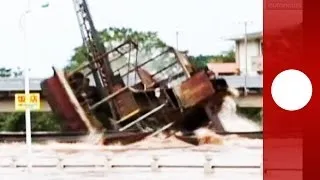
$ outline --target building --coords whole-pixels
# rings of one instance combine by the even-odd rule
[[[234,75],[238,74],[238,67],[237,63],[220,63],[212,62],[207,64],[208,69],[215,73],[216,76],[221,75]]]
[[[235,41],[236,48],[235,49],[236,62],[241,74],[246,74],[247,71],[248,75],[252,75],[261,74],[263,71],[263,39],[262,32],[256,32],[254,33],[248,33],[247,36],[247,58],[246,60],[245,44],[245,40],[244,35],[242,36],[232,38],[228,39],[231,40]],[[247,70],[246,68],[247,65]]]

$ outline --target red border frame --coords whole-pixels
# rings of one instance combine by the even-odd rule
[[[319,105],[320,99],[319,92],[320,84],[319,71],[317,64],[318,64],[318,57],[320,37],[319,35],[320,31],[320,23],[319,19],[320,15],[319,11],[320,5],[320,1],[304,0],[303,5],[303,36],[304,42],[303,46],[304,52],[304,56],[303,60],[304,62],[302,67],[311,80],[313,87],[313,95],[308,107],[306,108],[301,116],[304,115],[304,119],[303,123],[304,127],[303,140],[303,173],[304,179],[320,179],[320,170],[318,169],[320,160],[320,150],[318,144],[319,131],[320,123],[318,118],[317,118],[319,109]]]
[[[271,93],[271,85],[274,78],[283,71],[289,69],[296,69],[305,72],[310,77],[309,69],[310,65],[303,57],[303,21],[302,0],[264,0],[264,35],[263,39],[264,43],[264,79],[264,130],[264,180],[303,180],[303,123],[308,116],[308,112],[311,107],[311,103],[301,110],[292,112],[286,111],[278,107],[273,101]]]

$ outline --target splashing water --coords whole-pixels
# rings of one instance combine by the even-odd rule
[[[223,136],[217,134],[213,131],[206,128],[200,128],[194,131],[195,135],[196,136],[198,140],[200,145],[207,144],[211,144],[222,145],[224,141],[223,138]]]
[[[99,145],[103,143],[104,135],[104,134],[105,133],[96,131],[94,132],[89,132],[89,134],[87,136],[82,139],[81,140],[82,143],[97,145]]]
[[[233,92],[232,91],[233,96],[226,96],[222,105],[221,110],[218,114],[218,116],[222,124],[226,131],[231,132],[248,132],[261,131],[262,129],[258,124],[247,118],[241,116],[237,114],[236,109],[237,111],[236,104],[236,103],[233,97],[234,96],[235,97],[238,95]]]

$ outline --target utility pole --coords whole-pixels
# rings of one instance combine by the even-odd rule
[[[180,32],[176,31],[176,48],[178,51],[179,39],[179,33]]]
[[[246,20],[244,23],[244,38],[245,54],[245,79],[244,90],[244,94],[247,95],[247,81],[248,69],[248,65],[247,50],[247,26],[248,22]]]
[[[27,0],[27,6],[24,12],[21,14],[19,23],[20,27],[23,32],[24,52],[24,62],[25,60],[24,75],[25,95],[27,102],[29,102],[30,88],[30,79],[29,74],[30,70],[29,65],[28,42],[27,35],[27,19],[29,14],[33,12],[31,8],[31,0]],[[28,159],[28,170],[30,173],[32,166],[32,149],[31,124],[31,110],[28,103],[26,107],[25,111],[26,141],[27,147],[28,153],[27,151]],[[47,8],[49,5],[49,3],[46,3],[41,6],[41,8]]]
[[[245,21],[240,23],[244,25],[244,47],[245,63],[245,70],[244,85],[244,95],[247,95],[248,91],[247,87],[247,83],[248,69],[248,55],[247,48],[248,44],[247,29],[248,24],[252,22],[246,21]]]
[[[28,14],[30,13],[31,4],[31,0],[28,0],[26,9],[21,16],[21,20],[23,18],[23,28],[24,54],[25,65],[24,72],[24,78],[25,92],[25,96],[29,98],[30,91],[29,86],[30,81],[29,76],[29,67],[28,69],[29,64],[28,59],[29,61],[28,53],[27,34],[27,19],[26,19]],[[27,106],[25,110],[25,116],[26,136],[27,153],[28,157],[28,170],[30,173],[32,166],[32,151],[31,126],[31,115],[30,108]],[[20,21],[20,25],[21,25],[21,21]]]

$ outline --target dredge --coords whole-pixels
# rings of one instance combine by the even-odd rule
[[[139,139],[151,134],[155,135],[160,132],[169,132],[181,131],[184,137],[190,132],[200,127],[206,126],[223,133],[224,129],[219,120],[217,114],[225,96],[229,93],[227,82],[223,79],[211,79],[205,70],[196,69],[189,61],[186,53],[179,51],[172,47],[168,47],[165,51],[150,59],[138,59],[139,48],[136,42],[130,39],[111,50],[107,51],[94,26],[87,4],[85,0],[73,0],[84,44],[87,50],[87,62],[71,72],[66,72],[53,68],[54,75],[41,83],[42,90],[53,112],[63,119],[63,131],[68,132],[79,132],[104,133],[106,137],[111,134],[116,133],[124,134],[130,132],[131,140],[134,135]],[[157,71],[151,71],[152,64],[157,64]]]

